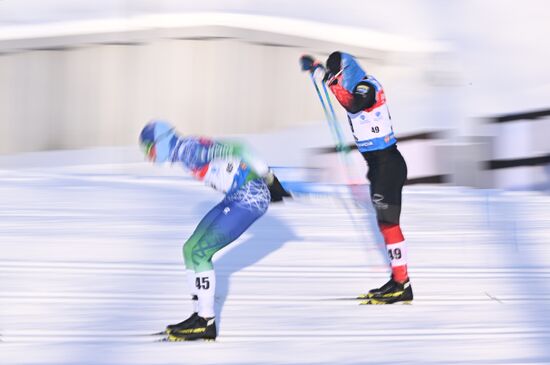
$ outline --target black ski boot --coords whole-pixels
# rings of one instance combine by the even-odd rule
[[[197,315],[193,321],[189,322],[185,328],[181,328],[177,330],[172,330],[169,334],[167,339],[170,341],[190,341],[202,339],[203,340],[215,340],[217,333],[215,322],[215,317],[209,318],[204,318]]]
[[[197,317],[198,317],[198,313],[194,312],[190,317],[183,321],[176,324],[168,325],[166,328],[165,332],[168,334],[173,333],[171,332],[177,331],[181,329],[185,329],[189,327],[189,325],[193,324]]]
[[[190,317],[183,321],[176,324],[172,324],[167,326],[165,332],[166,334],[170,334],[172,331],[186,328],[190,325],[189,324],[193,323],[198,315],[198,313],[194,312]],[[198,300],[198,296],[196,295],[192,295],[191,299],[195,304]],[[196,308],[196,304],[192,305]]]
[[[396,281],[392,278],[388,282],[379,288],[370,290],[367,294],[359,296],[358,299],[368,299],[365,301],[359,304],[392,304],[398,302],[409,302],[413,300],[413,296],[412,287],[409,279],[402,283]]]

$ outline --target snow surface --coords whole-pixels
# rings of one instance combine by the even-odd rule
[[[539,193],[474,190],[459,187],[429,186],[406,187],[401,225],[409,244],[410,271],[415,297],[413,305],[361,306],[349,299],[388,280],[388,271],[370,210],[357,207],[342,188],[330,194],[303,194],[283,204],[275,205],[240,239],[216,257],[219,340],[212,343],[161,343],[148,334],[162,330],[166,324],[178,322],[190,313],[181,248],[201,217],[222,197],[218,193],[186,177],[179,168],[156,167],[143,163],[123,162],[61,165],[0,169],[0,365],[8,364],[394,364],[550,364],[550,210],[550,197]]]

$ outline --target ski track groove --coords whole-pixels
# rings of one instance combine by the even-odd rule
[[[2,292],[3,303],[41,303],[64,304],[123,303],[130,301],[146,302],[150,304],[178,304],[184,302],[191,302],[189,296],[148,295],[101,293],[61,293],[47,292],[41,293],[11,292]],[[498,304],[513,303],[517,304],[526,303],[543,303],[550,302],[550,295],[540,295],[535,298],[528,295],[500,295],[496,296],[486,293],[478,295],[462,295],[458,296],[448,295],[424,295],[414,300],[410,305],[414,306],[427,305],[452,305],[475,304]],[[275,303],[304,304],[317,303],[321,305],[342,305],[336,303],[343,302],[358,303],[367,299],[358,299],[354,296],[322,296],[318,295],[302,296],[248,295],[230,295],[224,305],[250,305]]]
[[[374,341],[378,342],[393,341],[409,341],[412,337],[416,341],[464,341],[487,340],[514,340],[550,337],[550,329],[529,329],[529,330],[509,328],[498,330],[480,330],[472,329],[450,330],[400,330],[398,334],[385,334],[378,331],[331,331],[323,334],[318,331],[277,331],[268,334],[258,331],[238,331],[232,330],[224,331],[216,341],[217,343],[234,342],[289,341],[317,341],[323,339],[336,339],[340,341]],[[113,331],[83,334],[67,332],[63,333],[48,332],[37,333],[33,331],[33,333],[7,333],[0,337],[0,343],[39,343],[70,342],[98,343],[105,342],[129,343],[158,342],[166,336],[143,332],[119,332]]]

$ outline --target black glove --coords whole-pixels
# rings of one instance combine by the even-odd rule
[[[329,82],[329,86],[337,82],[337,79],[334,77],[341,71],[341,52],[337,51],[330,54],[326,62],[326,71],[325,75],[323,79],[324,82]]]
[[[270,192],[271,198],[271,202],[278,202],[283,201],[283,197],[292,197],[290,193],[285,190],[281,184],[276,176],[270,171],[270,175],[265,180],[268,186]]]
[[[337,83],[337,79],[333,77],[336,75],[327,69],[322,80],[324,83],[328,83],[328,86],[330,86],[336,83]]]

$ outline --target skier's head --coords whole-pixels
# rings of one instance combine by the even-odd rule
[[[147,159],[153,162],[165,162],[170,158],[172,149],[173,149],[176,137],[174,127],[168,123],[163,121],[153,120],[146,125],[142,130],[140,134],[139,141]]]
[[[330,85],[335,79],[339,81],[345,89],[352,93],[356,85],[365,78],[366,74],[364,70],[359,65],[353,56],[343,52],[337,51],[330,54],[326,62],[326,67],[328,72],[331,76],[328,81]]]

